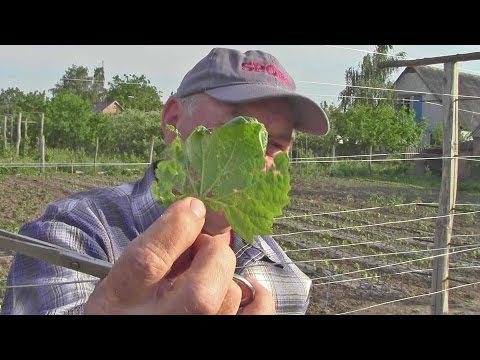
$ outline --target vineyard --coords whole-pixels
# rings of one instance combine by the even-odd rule
[[[431,296],[421,296],[431,291],[432,248],[437,207],[439,188],[428,183],[414,184],[347,177],[332,177],[307,174],[292,166],[291,204],[274,224],[274,236],[290,257],[313,279],[312,296],[308,314],[338,314],[352,312],[356,314],[429,314]],[[0,228],[16,232],[21,224],[39,215],[50,201],[63,197],[73,192],[87,190],[97,186],[108,186],[135,180],[143,173],[139,170],[113,176],[63,173],[50,173],[44,177],[33,175],[3,175],[0,184]],[[457,197],[458,207],[454,223],[452,252],[460,252],[450,255],[450,287],[479,282],[480,250],[475,248],[479,238],[480,207],[466,204],[480,204],[480,192],[460,190]],[[449,294],[450,312],[458,314],[480,314],[480,297],[477,284],[453,289]],[[11,259],[4,251],[0,256],[0,279],[5,279]],[[0,296],[3,297],[5,281],[0,284]]]
[[[291,204],[286,215],[303,215],[295,218],[280,219],[275,226],[275,234],[286,234],[312,230],[317,232],[305,232],[289,236],[277,236],[277,240],[287,249],[293,250],[288,253],[313,280],[313,295],[308,314],[333,314],[344,313],[395,300],[429,293],[431,284],[433,235],[435,231],[436,206],[428,205],[438,201],[438,189],[384,182],[323,177],[307,180],[295,178]],[[449,257],[451,269],[451,287],[480,281],[478,269],[480,263],[479,250],[475,250],[479,236],[480,207],[464,206],[455,219],[453,233],[453,250],[460,253]],[[359,314],[430,314],[431,295],[410,299],[355,312]],[[452,313],[480,313],[480,296],[476,285],[450,291],[450,308]],[[458,203],[479,203],[480,193],[458,192]],[[316,213],[328,213],[318,216],[303,216]],[[321,249],[293,251],[313,247]],[[360,209],[365,211],[347,212],[352,209]]]
[[[329,119],[329,131],[321,137],[307,133],[305,127],[297,126],[289,151],[292,186],[289,205],[275,221],[272,235],[290,257],[312,280],[311,299],[307,313],[313,315],[348,314],[441,314],[447,299],[449,314],[480,314],[480,101],[480,75],[463,68],[463,63],[480,59],[479,52],[414,59],[390,45],[377,45],[371,50],[332,45],[323,45],[286,51],[285,56],[293,54],[302,61],[291,61],[297,91],[321,105]],[[132,63],[124,63],[123,76],[116,74],[107,82],[104,61],[91,72],[85,65],[72,64],[58,81],[29,90],[8,85],[0,91],[0,228],[16,233],[23,224],[39,216],[49,203],[75,192],[136,181],[152,161],[166,159],[167,139],[159,124],[180,125],[178,130],[187,129],[187,118],[210,116],[201,99],[168,102],[167,92],[161,91],[143,74],[127,74]],[[189,57],[175,47],[159,58],[154,58],[153,48],[148,47],[148,56],[135,56],[140,70],[144,59],[153,59],[159,72],[169,67],[161,61],[174,58],[177,68]],[[288,105],[289,111],[262,101],[266,111],[298,125],[305,112]],[[288,127],[273,122],[268,116],[262,122],[286,139],[268,139],[269,147],[286,149]],[[0,307],[6,288],[6,279],[13,256],[0,248]],[[29,61],[11,62],[13,79],[25,82],[30,71],[22,72],[18,65]],[[232,107],[232,114],[244,110],[246,115],[265,115],[248,103]],[[356,66],[344,61],[350,52],[364,53]],[[16,58],[20,51],[15,46],[9,56],[5,46],[6,58]],[[92,53],[71,48],[67,56]],[[177,117],[168,118],[166,110],[179,108]],[[30,58],[40,61],[41,49],[34,49]],[[122,56],[114,56],[120,61],[129,58],[131,50],[125,49]],[[279,75],[266,71],[270,64],[258,68],[273,76]],[[428,54],[427,47],[419,46],[419,53]],[[105,47],[100,47],[103,59],[108,53]],[[172,78],[179,79],[183,74],[172,72]],[[448,287],[448,298],[439,299]],[[208,125],[210,118],[197,120]],[[50,60],[48,74],[55,62]],[[308,56],[299,56],[306,49]],[[436,306],[430,306],[435,296]]]

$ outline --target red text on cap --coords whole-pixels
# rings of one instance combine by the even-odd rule
[[[244,71],[266,72],[271,75],[277,78],[278,78],[288,86],[288,87],[293,88],[292,84],[290,83],[288,79],[275,65],[271,64],[263,64],[252,61],[248,62],[246,62],[241,64]]]

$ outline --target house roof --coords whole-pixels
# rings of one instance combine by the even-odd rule
[[[98,113],[102,112],[103,110],[109,106],[114,103],[123,111],[124,111],[124,109],[116,100],[112,100],[112,101],[99,102],[94,104],[93,107],[93,112]]]
[[[410,66],[405,69],[395,82],[395,83],[406,73],[416,72],[430,90],[432,93],[443,94],[444,70],[429,66]],[[480,96],[480,76],[459,72],[459,84],[458,95],[465,95]],[[467,99],[459,101],[459,109],[476,112],[480,112],[480,99],[476,100],[467,98]],[[432,95],[440,102],[442,101],[441,95]]]

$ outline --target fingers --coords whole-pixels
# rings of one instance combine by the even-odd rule
[[[167,273],[177,258],[194,243],[204,224],[206,209],[202,202],[190,197],[179,201],[170,206],[159,219],[154,222],[142,235],[133,240],[104,280],[104,286],[110,288],[116,299],[121,302],[128,302],[133,295],[137,300],[151,293],[153,288]]]
[[[228,289],[227,293],[219,310],[217,314],[220,315],[233,315],[237,314],[240,304],[242,295],[242,291],[238,285],[232,280]]]
[[[243,315],[274,315],[276,312],[274,299],[271,293],[256,280],[252,277],[247,278],[255,288],[255,297],[252,303],[245,306],[239,313]]]
[[[195,243],[195,255],[189,268],[178,278],[175,281],[173,289],[170,291],[168,299],[164,299],[160,306],[159,312],[163,313],[186,314],[216,314],[220,312],[232,312],[234,307],[238,308],[240,293],[232,286],[233,280],[233,275],[236,263],[236,259],[232,250],[225,241],[216,241],[219,240],[206,234],[200,234]]]

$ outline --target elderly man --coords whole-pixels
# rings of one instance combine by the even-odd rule
[[[271,236],[256,236],[252,245],[233,232],[223,213],[212,212],[199,200],[191,197],[176,202],[165,210],[154,198],[150,190],[155,178],[155,163],[137,183],[74,194],[50,204],[40,218],[24,225],[19,232],[114,264],[105,279],[96,284],[91,276],[21,255],[15,257],[8,278],[8,285],[63,283],[33,287],[10,287],[6,294],[2,310],[3,314],[276,314],[304,314],[308,308],[311,280],[297,268]],[[257,50],[242,52],[233,49],[215,48],[195,65],[184,77],[176,93],[170,97],[163,108],[162,127],[166,142],[172,141],[174,134],[166,129],[172,124],[185,139],[199,124],[213,129],[238,116],[251,116],[264,124],[268,132],[268,143],[265,162],[268,169],[277,154],[290,151],[294,130],[320,135],[327,134],[329,124],[325,112],[314,102],[298,94],[293,79],[273,55]],[[234,273],[245,277],[253,286],[256,295],[251,303],[240,307],[242,291],[246,291],[242,284],[233,280]]]

